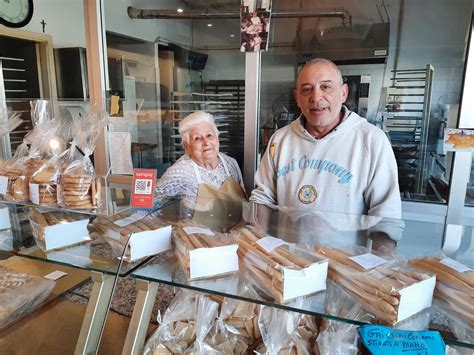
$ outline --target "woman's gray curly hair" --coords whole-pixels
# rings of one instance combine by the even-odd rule
[[[184,147],[184,144],[189,144],[190,136],[189,138],[190,129],[196,125],[202,123],[207,123],[211,126],[217,137],[220,135],[214,121],[214,117],[210,114],[206,112],[202,111],[197,111],[187,116],[182,120],[180,121],[179,126],[179,132],[181,136],[182,144]]]

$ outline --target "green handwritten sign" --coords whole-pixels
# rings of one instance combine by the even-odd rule
[[[445,355],[445,345],[439,332],[435,331],[411,331],[399,330],[377,325],[367,325],[358,328],[358,333],[364,346],[374,355],[384,354],[399,355],[405,354],[414,355]]]

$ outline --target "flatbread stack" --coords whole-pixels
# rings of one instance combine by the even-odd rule
[[[48,297],[55,285],[54,281],[17,272],[13,270],[0,266],[0,330],[6,327],[23,316],[29,314]]]
[[[99,180],[92,176],[82,174],[75,172],[61,174],[58,190],[58,200],[60,205],[64,207],[82,209],[88,209],[97,207],[100,203],[100,190],[101,186]]]

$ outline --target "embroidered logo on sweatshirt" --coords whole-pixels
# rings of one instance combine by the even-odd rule
[[[314,202],[316,200],[317,196],[317,191],[315,187],[310,185],[304,185],[299,189],[298,194],[298,199],[304,204],[310,204]]]

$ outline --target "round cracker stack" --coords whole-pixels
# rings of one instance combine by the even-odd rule
[[[57,171],[53,165],[48,166],[44,169],[37,170],[30,178],[30,183],[39,185],[39,205],[56,205],[57,201],[57,188],[56,179]]]
[[[10,162],[10,164],[0,171],[0,176],[4,176],[8,178],[8,182],[6,194],[4,195],[6,200],[15,201],[29,201],[29,183],[30,177],[32,173],[36,168],[37,160],[36,163],[33,159],[29,159],[18,165],[18,161]]]
[[[59,187],[59,199],[60,205],[68,208],[87,209],[93,208],[98,206],[100,199],[100,184],[99,180],[91,176],[72,173],[66,173],[61,175]]]

